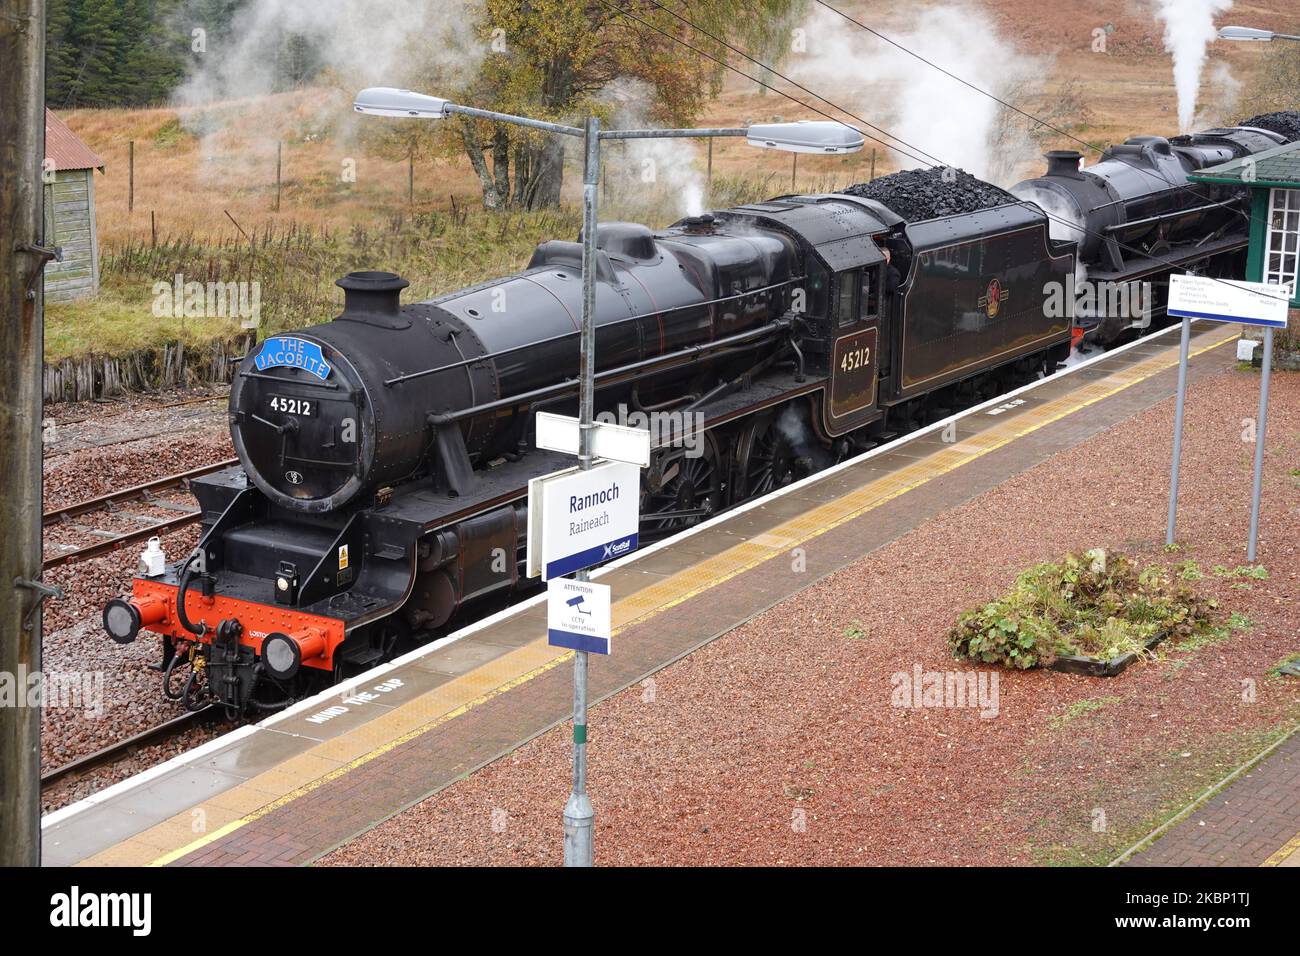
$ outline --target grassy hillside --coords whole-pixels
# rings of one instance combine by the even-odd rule
[[[74,110],[63,117],[106,162],[106,171],[95,176],[104,293],[97,301],[48,306],[47,358],[118,352],[177,339],[191,343],[239,331],[230,322],[155,318],[151,310],[154,284],[182,273],[187,279],[261,282],[264,327],[277,330],[331,316],[342,299],[332,280],[355,268],[398,270],[412,282],[411,295],[428,295],[521,267],[538,240],[577,236],[578,156],[570,154],[564,212],[493,215],[480,211],[478,181],[464,155],[416,155],[413,201],[408,201],[408,162],[366,146],[373,122],[352,113],[344,89],[316,88],[193,109]],[[1057,5],[1019,0],[988,0],[984,7],[1007,43],[1044,65],[1041,88],[1019,90],[1017,104],[1090,143],[1104,145],[1137,133],[1177,133],[1170,61],[1161,43],[1160,26],[1128,0],[1083,0]],[[716,140],[713,147],[713,206],[791,191],[815,191],[854,183],[896,168],[884,148],[844,157],[799,156],[796,172],[790,154],[751,149],[741,140]],[[662,174],[653,186],[642,182],[642,156],[607,150],[601,220],[634,219],[661,226],[685,213],[687,186],[702,186],[707,146],[678,141],[658,157]],[[1201,94],[1207,122],[1229,121],[1237,116],[1236,96],[1247,99],[1266,62],[1266,44],[1213,44]],[[700,118],[701,125],[731,126],[817,114],[731,73],[721,93]],[[886,127],[890,104],[904,91],[887,85],[864,103],[860,84],[872,75],[871,57],[846,57],[844,75],[806,85]],[[899,36],[914,28],[918,8],[872,0],[844,3],[846,12]],[[1038,148],[1079,147],[1076,141],[1039,128],[1030,149],[1016,153],[1022,177],[1039,172]],[[1250,23],[1300,32],[1280,1],[1253,4]],[[864,39],[859,27],[836,20],[833,29],[808,37],[813,45]],[[128,151],[134,145],[134,210],[128,210]],[[1097,29],[1107,30],[1108,52],[1091,49]],[[961,119],[939,111],[931,119],[939,128]],[[276,192],[276,148],[282,157],[279,209]],[[790,88],[795,97],[829,110],[806,93]]]

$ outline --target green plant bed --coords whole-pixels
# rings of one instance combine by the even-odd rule
[[[1005,596],[963,613],[947,637],[953,656],[1020,669],[1042,667],[1097,676],[1113,676],[1166,640],[1194,646],[1209,641],[1223,630],[1214,623],[1217,602],[1199,595],[1184,574],[1175,575],[1159,564],[1140,566],[1127,556],[1096,550],[1066,555],[1061,561],[1039,564],[1023,572]]]
[[[1075,655],[1060,655],[1044,666],[1054,670],[1088,676],[1106,677],[1115,676],[1137,661],[1143,652],[1151,652],[1168,636],[1163,633],[1154,636],[1145,643],[1141,650],[1131,650],[1110,658],[1104,659],[1093,656]]]

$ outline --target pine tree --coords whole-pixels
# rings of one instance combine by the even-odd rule
[[[192,26],[180,21],[180,0],[49,0],[47,19],[47,101],[55,108],[82,106],[138,106],[165,100],[184,76]],[[204,29],[226,31],[237,10],[248,0],[202,0]]]

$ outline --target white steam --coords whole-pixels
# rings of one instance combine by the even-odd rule
[[[199,67],[175,93],[179,106],[195,106],[223,100],[264,96],[276,90],[278,59],[286,38],[292,36],[305,40],[315,61],[342,81],[360,85],[401,85],[435,73],[452,84],[472,76],[483,53],[473,29],[480,11],[472,0],[386,0],[382,5],[345,0],[255,0],[237,13],[227,34],[216,36],[197,10],[181,9],[175,22],[209,30],[207,49],[198,55]]]
[[[1192,128],[1203,68],[1206,60],[1208,44],[1214,40],[1217,32],[1214,21],[1216,15],[1232,7],[1232,0],[1156,0],[1155,16],[1164,23],[1164,46],[1172,57],[1178,104],[1179,127],[1181,132],[1187,132]]]
[[[1085,223],[1077,206],[1055,192],[1025,183],[1011,187],[1009,191],[1019,199],[1034,203],[1041,208],[1048,217],[1049,234],[1052,239],[1063,241],[1068,240],[1082,244],[1086,238]],[[1076,256],[1075,275],[1076,284],[1081,284],[1087,279],[1088,271],[1082,256]]]
[[[612,188],[614,202],[654,206],[662,204],[667,212],[680,216],[697,215],[705,211],[706,180],[699,161],[700,145],[693,139],[632,139],[606,142],[603,148],[605,168],[602,177]],[[653,100],[652,92],[644,83],[622,80],[611,84],[602,95],[614,106],[610,128],[633,129],[655,128],[646,118]]]
[[[845,20],[819,7],[807,23],[808,51],[790,57],[788,71],[799,81],[912,145],[896,147],[895,158],[903,169],[947,162],[993,183],[1015,182],[1019,166],[1038,161],[1038,150],[1026,129],[1027,119],[1011,113],[993,99],[867,33],[845,27]],[[889,34],[897,43],[999,98],[1014,103],[1037,94],[1050,71],[1046,60],[1026,55],[998,33],[990,16],[975,5],[951,4],[918,12],[912,32]]]
[[[1197,109],[1193,126],[1199,129],[1221,126],[1235,126],[1235,119],[1238,115],[1237,108],[1243,83],[1233,76],[1230,66],[1225,61],[1216,61],[1210,64],[1207,82],[1209,91],[1208,102],[1202,103]]]

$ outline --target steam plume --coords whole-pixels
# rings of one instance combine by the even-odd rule
[[[1156,17],[1164,23],[1164,42],[1166,49],[1172,56],[1177,97],[1180,132],[1191,130],[1208,45],[1217,36],[1214,21],[1216,15],[1232,7],[1232,0],[1157,0]]]

